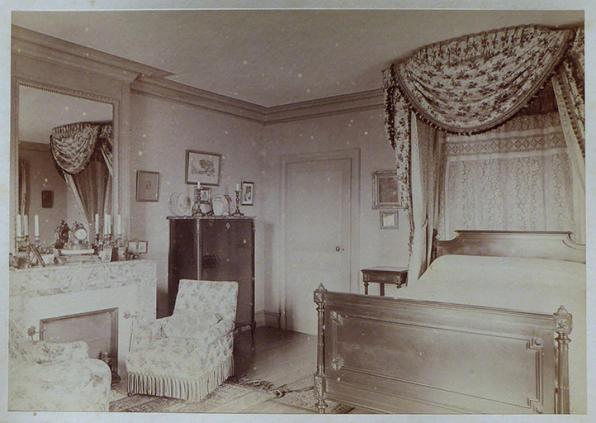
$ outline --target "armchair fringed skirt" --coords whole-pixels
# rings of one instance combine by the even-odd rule
[[[206,351],[203,347],[203,352],[190,346],[188,350],[173,348],[172,342],[183,341],[169,338],[167,343],[157,341],[157,346],[134,355],[128,362],[127,388],[129,393],[175,398],[195,402],[199,402],[220,385],[233,373],[233,334],[231,334]],[[167,357],[167,361],[163,359]]]

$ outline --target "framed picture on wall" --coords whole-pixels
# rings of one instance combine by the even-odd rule
[[[221,166],[221,154],[189,150],[186,150],[186,184],[196,184],[199,182],[206,185],[218,186]]]
[[[241,190],[241,204],[244,206],[252,206],[254,203],[254,190],[255,184],[254,182],[242,181]]]
[[[380,229],[398,229],[398,210],[389,210],[387,211],[380,211]]]
[[[137,173],[137,183],[136,202],[157,202],[159,199],[159,172],[154,172],[138,170]]]
[[[396,171],[375,171],[372,176],[373,182],[373,202],[372,209],[399,208],[398,200],[399,202],[397,179]]]

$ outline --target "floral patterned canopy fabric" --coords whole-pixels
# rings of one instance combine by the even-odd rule
[[[411,254],[417,231],[423,227],[432,229],[429,215],[424,211],[411,209],[419,202],[412,194],[412,171],[420,171],[419,129],[422,125],[416,125],[416,118],[446,133],[465,135],[486,132],[508,121],[529,104],[548,82],[552,81],[568,150],[574,170],[574,181],[584,179],[584,100],[583,96],[584,54],[583,29],[555,30],[529,25],[501,29],[462,37],[423,47],[404,60],[389,67],[383,74],[383,88],[385,96],[385,121],[388,138],[396,153],[399,201],[409,215],[410,235],[409,245]]]
[[[84,169],[91,159],[97,148],[101,149],[102,153],[106,159],[109,167],[111,163],[111,153],[113,141],[112,130],[112,123],[90,123],[84,122],[65,125],[54,128],[50,140],[50,146],[55,161],[61,170],[70,174],[78,174]],[[107,158],[105,153],[109,153]],[[100,144],[97,140],[101,140]]]

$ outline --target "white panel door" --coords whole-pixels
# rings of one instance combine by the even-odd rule
[[[350,292],[350,258],[351,162],[349,158],[291,163],[286,164],[285,184],[286,248],[286,299],[287,329],[304,333],[317,334],[317,318],[316,307],[313,301],[313,292],[321,282],[328,290]]]

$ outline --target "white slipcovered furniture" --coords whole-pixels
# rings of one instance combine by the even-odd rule
[[[29,340],[19,334],[14,325],[10,324],[9,351],[8,406],[9,411],[74,411],[105,412],[109,411],[109,394],[111,382],[111,371],[107,364],[97,359],[89,359],[88,346],[85,342],[55,343]]]
[[[142,394],[175,398],[198,402],[224,382],[233,372],[233,336],[237,303],[238,287],[237,282],[181,280],[179,286],[174,312],[172,316],[148,322],[139,322],[133,328],[131,338],[131,348],[126,360],[127,366],[127,385],[129,394]]]

